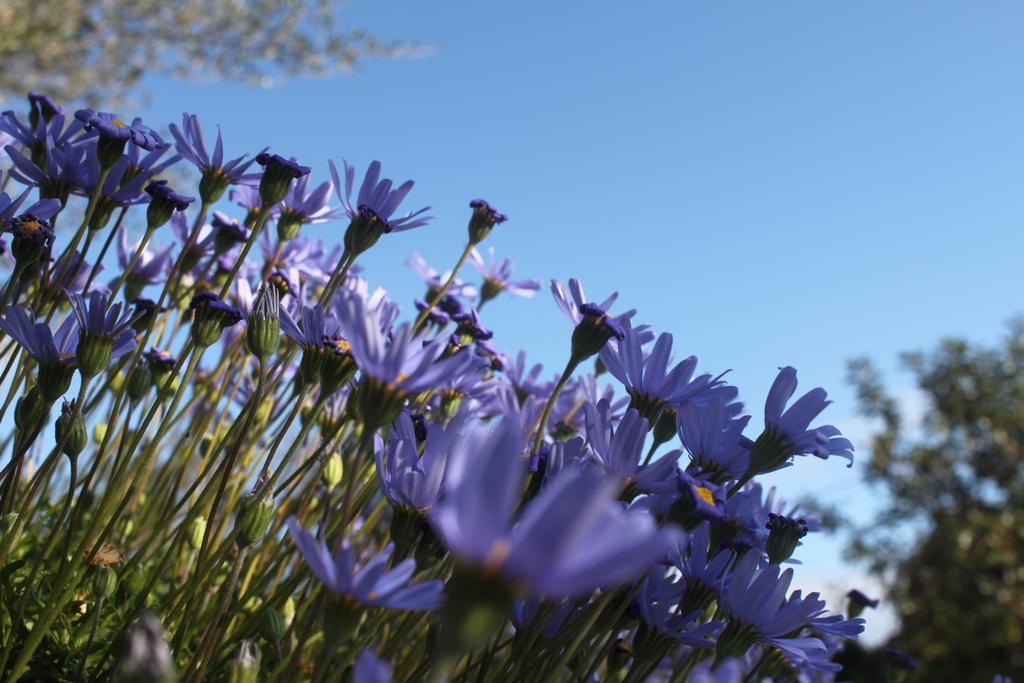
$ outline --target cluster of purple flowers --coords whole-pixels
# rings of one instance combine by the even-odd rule
[[[0,217],[15,246],[13,276],[5,291],[0,332],[24,349],[10,392],[22,391],[15,444],[31,443],[52,406],[80,375],[78,413],[106,405],[104,433],[121,435],[112,451],[105,436],[86,454],[103,480],[94,533],[113,531],[155,581],[170,581],[170,563],[193,580],[150,596],[173,622],[173,656],[193,681],[218,664],[218,645],[246,635],[250,622],[223,617],[241,575],[247,610],[260,616],[304,598],[287,632],[324,637],[289,640],[269,626],[280,663],[306,661],[321,679],[332,665],[352,666],[354,681],[389,681],[395,669],[406,675],[509,680],[830,680],[840,671],[833,656],[863,630],[862,607],[831,614],[818,593],[791,592],[794,550],[820,526],[812,515],[800,515],[753,479],[805,456],[852,458],[853,446],[832,425],[811,425],[829,402],[819,387],[796,399],[796,369],[783,367],[767,394],[763,432],[747,437],[750,417],[723,373],[699,372],[696,356],[677,358],[672,334],[652,331],[636,310],[612,312],[618,295],[590,300],[577,280],[550,283],[555,304],[566,315],[564,370],[552,373],[501,351],[480,310],[503,293],[532,298],[541,283],[513,277],[514,263],[476,246],[508,218],[483,200],[472,200],[465,254],[451,271],[439,273],[415,253],[409,263],[428,288],[403,322],[400,306],[354,262],[385,236],[429,225],[428,208],[402,213],[414,183],[385,179],[380,161],[371,162],[356,189],[357,170],[345,160],[317,185],[309,167],[266,150],[229,159],[219,130],[211,153],[200,120],[188,114],[170,128],[174,147],[141,123],[83,109],[70,118],[36,96],[28,124],[11,111],[0,116],[19,193],[0,195]],[[144,538],[116,523],[156,462],[161,486]],[[198,202],[173,190],[161,176],[176,163],[190,164],[199,175]],[[13,633],[0,657],[20,675],[39,643]],[[87,201],[81,229],[53,228],[72,194]],[[5,513],[12,508],[25,447],[13,457],[2,493]],[[332,245],[302,235],[304,225],[347,222]],[[145,555],[159,540],[181,549],[194,534],[195,569],[172,553]],[[211,618],[199,636],[189,629],[191,601],[209,599]],[[134,236],[124,215],[135,204],[149,209],[145,232]],[[108,245],[117,240],[115,278],[99,280]],[[89,558],[91,536],[81,536],[86,552],[72,555],[63,579],[81,578],[77,557]],[[221,524],[224,498],[238,502],[235,529]],[[479,285],[458,279],[466,259],[480,272]],[[224,584],[205,597],[196,584],[217,575]],[[169,446],[179,420],[190,420],[178,447]],[[242,216],[217,203],[228,189]],[[187,464],[197,451],[208,460],[197,469]],[[122,398],[149,411],[120,411]],[[200,495],[177,487],[194,479]]]

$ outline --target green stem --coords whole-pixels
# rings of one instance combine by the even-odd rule
[[[420,312],[413,326],[413,331],[417,332],[421,330],[427,318],[432,310],[442,299],[447,291],[455,280],[459,271],[474,248],[473,242],[468,242],[466,246],[447,279],[439,289],[430,297],[426,303],[426,307]]]
[[[559,395],[570,378],[578,363],[570,359],[557,383],[554,388],[545,406],[540,418],[535,438],[533,444],[532,453],[539,453],[545,434],[547,422],[553,409],[555,403]]]

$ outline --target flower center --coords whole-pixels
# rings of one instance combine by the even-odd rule
[[[700,499],[709,505],[714,505],[715,503],[713,495],[711,489],[706,487],[696,486],[694,488],[697,495]]]

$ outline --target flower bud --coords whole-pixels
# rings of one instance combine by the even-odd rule
[[[151,326],[156,316],[160,309],[157,308],[156,302],[150,299],[142,297],[133,297],[131,302],[137,317],[133,320],[131,324],[136,333],[142,335]]]
[[[392,231],[391,225],[373,210],[367,206],[360,205],[356,213],[352,218],[343,238],[343,245],[346,252],[354,256],[361,254],[375,245],[382,235]]]
[[[350,346],[348,342],[339,336],[325,335],[323,339],[324,351],[320,371],[321,392],[325,395],[330,395],[345,385],[355,374],[357,366],[350,352]]]
[[[332,490],[341,482],[343,475],[343,462],[341,456],[336,453],[327,458],[322,471],[321,476],[322,482],[328,490]]]
[[[259,187],[260,196],[263,206],[269,208],[279,203],[286,197],[291,185],[292,181],[309,173],[311,169],[292,160],[285,159],[279,155],[262,152],[256,157],[257,163],[264,167]]]
[[[801,538],[807,534],[807,528],[804,518],[796,519],[781,515],[769,513],[767,522],[765,526],[769,529],[769,536],[765,547],[771,564],[778,564],[789,559],[795,550]]]
[[[263,363],[275,353],[279,345],[280,335],[279,295],[276,287],[263,284],[259,289],[247,322],[246,337],[248,347],[251,353]]]
[[[112,567],[106,566],[99,566],[94,575],[92,585],[94,596],[98,598],[108,598],[114,595],[117,587],[117,576],[116,572]]]
[[[138,400],[144,397],[153,386],[153,375],[149,367],[146,365],[139,364],[130,371],[126,387],[126,392],[130,399],[134,400]]]
[[[75,458],[83,451],[88,444],[88,434],[83,416],[80,411],[76,408],[75,401],[69,403],[65,401],[62,406],[61,413],[55,423],[55,438],[58,444],[63,444],[62,452],[70,458]]]
[[[98,445],[101,444],[106,437],[108,427],[107,423],[99,422],[94,425],[92,434],[93,442]]]
[[[877,608],[880,601],[876,599],[872,600],[859,590],[854,589],[848,592],[847,596],[848,600],[847,616],[852,619],[860,616],[866,608]]]
[[[261,654],[259,648],[253,640],[243,640],[236,656],[229,665],[229,683],[257,683],[259,676]]]
[[[44,399],[50,403],[54,402],[65,394],[70,386],[75,370],[74,362],[49,363],[41,362],[38,367],[38,387]]]
[[[37,384],[33,385],[31,389],[18,400],[15,410],[15,424],[20,433],[27,435],[34,433],[43,423],[48,416],[50,403],[43,396]]]
[[[195,201],[194,198],[178,194],[170,188],[166,180],[155,180],[145,187],[145,192],[150,195],[151,199],[147,209],[147,224],[149,229],[155,229],[162,226],[169,221],[175,211],[182,211]]]
[[[274,513],[273,500],[268,491],[265,495],[260,489],[263,483],[258,483],[255,489],[242,499],[236,519],[236,543],[242,549],[260,542],[268,529]]]
[[[81,330],[76,356],[79,371],[82,377],[87,378],[94,377],[104,370],[109,363],[114,343],[114,339],[108,335],[94,334]]]
[[[177,364],[176,358],[167,352],[152,347],[144,356],[152,376],[153,384],[158,388],[162,388],[171,373]]]
[[[475,199],[468,204],[473,210],[468,227],[469,235],[469,241],[474,245],[478,244],[488,236],[495,225],[507,221],[507,216],[497,211],[482,199]]]
[[[219,340],[223,329],[237,324],[243,317],[238,310],[222,301],[213,292],[201,292],[193,296],[189,306],[194,312],[192,327],[192,337],[197,346],[204,348],[211,346]]]
[[[201,548],[202,542],[206,531],[207,523],[205,517],[197,516],[191,520],[188,527],[187,536],[188,543],[191,548],[197,550]]]
[[[24,268],[39,261],[53,241],[55,236],[48,222],[37,218],[29,212],[10,220],[4,228],[13,234],[11,249],[18,268]]]
[[[262,611],[259,627],[260,633],[265,640],[271,644],[275,644],[280,642],[284,636],[286,630],[285,621],[283,615],[277,610],[268,608]]]
[[[610,338],[623,339],[625,335],[624,331],[617,321],[610,317],[605,311],[595,304],[584,303],[579,308],[582,318],[575,328],[572,337],[571,355],[574,361],[578,363],[600,352]]]
[[[146,588],[147,577],[145,572],[141,568],[130,573],[129,574],[125,582],[125,588],[128,594],[132,596],[137,596]]]
[[[284,242],[293,239],[298,236],[303,222],[303,216],[293,211],[283,210],[277,221],[277,230],[279,241]]]
[[[249,233],[236,221],[219,212],[214,212],[214,217],[211,224],[214,229],[214,253],[219,256],[225,253],[234,247],[247,241]]]
[[[286,599],[286,600],[282,608],[282,615],[284,619],[286,627],[291,625],[296,614],[296,607],[294,598],[290,597]]]

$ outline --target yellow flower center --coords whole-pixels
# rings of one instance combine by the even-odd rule
[[[710,488],[697,486],[695,490],[699,498],[705,502],[710,505],[714,505],[715,503],[712,491]]]

